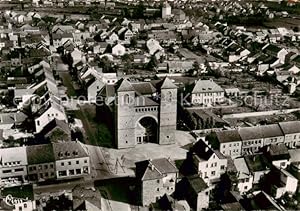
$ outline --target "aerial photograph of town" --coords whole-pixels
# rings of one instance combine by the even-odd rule
[[[247,210],[300,210],[300,1],[296,0],[0,0],[0,211],[186,211],[217,210],[232,211]]]

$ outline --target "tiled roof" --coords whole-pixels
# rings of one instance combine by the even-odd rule
[[[79,142],[62,142],[60,143],[53,143],[53,148],[55,159],[55,160],[59,160],[77,158],[88,157],[88,155],[82,146]]]
[[[222,92],[224,91],[223,88],[222,88],[212,80],[198,80],[195,85],[192,91],[192,93],[199,93],[216,92]]]
[[[26,148],[28,163],[30,165],[34,164],[38,164],[54,162],[55,160],[54,155],[53,148],[51,144],[42,144],[44,145],[39,145],[27,146]]]
[[[151,160],[147,160],[139,162],[136,163],[136,177],[142,180],[149,180],[163,178],[164,176],[164,174],[170,173],[174,173],[178,172],[178,170],[174,163],[168,159],[164,158],[160,158],[160,159]]]
[[[288,122],[280,122],[279,125],[282,130],[284,134],[291,134],[300,133],[300,121],[292,121]]]
[[[222,143],[233,142],[237,142],[241,141],[241,138],[237,130],[224,130],[226,131],[222,131],[216,132],[216,136],[217,136],[219,142]]]

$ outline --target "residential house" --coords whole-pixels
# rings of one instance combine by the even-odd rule
[[[16,127],[20,125],[27,119],[27,115],[22,112],[14,112],[10,113],[0,113],[0,129],[7,130],[5,129],[10,129],[15,126]]]
[[[290,155],[288,149],[283,143],[279,144],[271,144],[271,145],[267,147],[265,154],[266,157],[272,165],[278,168],[281,168],[286,169],[287,167],[290,163],[289,158],[290,160]]]
[[[54,118],[45,126],[43,128],[37,135],[37,137],[39,140],[43,140],[43,139],[48,142],[56,142],[67,141],[71,141],[71,131],[69,125],[63,120],[59,120],[55,118]]]
[[[176,72],[185,73],[194,68],[194,66],[195,60],[174,60],[170,61],[167,61],[168,67],[169,72],[172,73]]]
[[[290,149],[289,151],[290,159],[289,159],[291,170],[297,173],[300,172],[300,149]]]
[[[278,167],[273,167],[270,172],[267,174],[263,184],[264,186],[264,190],[276,199],[278,199],[285,195],[286,193],[289,194],[293,195],[296,193],[298,186],[298,179],[296,178],[286,170],[277,168]]]
[[[288,122],[280,122],[279,125],[284,135],[284,143],[290,148],[294,148],[300,144],[300,121],[290,121]]]
[[[237,170],[237,187],[240,193],[242,194],[246,193],[250,190],[252,189],[253,183],[253,176],[250,171],[244,158],[242,157],[240,158],[234,159],[234,164]]]
[[[282,62],[282,65],[285,61],[285,57],[288,53],[288,52],[285,48],[281,48],[273,44],[268,44],[261,49],[267,54],[274,57],[278,58],[281,64]]]
[[[90,169],[90,160],[89,156],[84,147],[80,142],[63,142],[59,143],[53,143],[53,149],[55,160],[56,179],[63,179],[83,177],[89,175],[91,170]]]
[[[103,87],[105,84],[104,82],[100,80],[95,77],[91,79],[90,80],[87,84],[86,83],[88,97],[88,101],[95,101],[96,99],[96,97],[98,93]]]
[[[28,164],[27,168],[28,176],[28,180],[31,181],[43,181],[51,179],[55,179],[56,174],[55,173],[55,161],[52,144],[42,144],[44,145],[39,145],[27,146],[26,148]]]
[[[242,140],[237,130],[225,130],[214,133],[216,134],[216,136],[217,140],[219,144],[219,148],[221,153],[226,156],[235,157],[241,156],[242,154]]]
[[[150,39],[146,42],[146,44],[147,48],[150,54],[150,55],[154,55],[155,53],[159,51],[163,51],[163,49],[160,45],[158,41],[152,38]]]
[[[200,80],[196,81],[193,89],[191,93],[191,100],[192,104],[197,105],[211,106],[217,104],[215,103],[220,103],[224,102],[224,89],[222,88],[211,79],[209,80],[204,80],[198,79]]]
[[[27,159],[26,148],[27,147],[23,146],[22,147],[4,148],[0,149],[0,177],[1,181],[0,186],[11,186],[20,185],[27,182],[27,166],[28,164]]]
[[[49,102],[38,111],[37,116],[35,119],[35,126],[37,134],[39,132],[55,118],[59,120],[61,120],[67,122],[67,118],[63,107],[58,103],[56,101],[50,100]]]
[[[126,52],[126,48],[121,44],[116,44],[116,45],[112,47],[112,54],[116,56],[123,56]]]
[[[170,160],[165,158],[159,158],[161,159],[149,160],[141,161],[136,163],[136,176],[138,183],[138,192],[140,196],[140,201],[143,206],[146,206],[157,201],[159,199],[165,194],[170,195],[175,191],[175,186],[177,181],[178,175],[178,170],[174,163]]]
[[[109,43],[104,42],[101,42],[97,43],[95,46],[94,44],[93,51],[96,55],[97,54],[103,54],[107,48],[108,44]]]
[[[251,175],[253,175],[253,184],[259,184],[259,183],[264,176],[270,171],[270,164],[265,156],[261,153],[253,155],[245,155],[244,158]]]
[[[208,186],[204,181],[204,180],[197,175],[193,175],[183,179],[182,184],[182,189],[184,196],[188,202],[191,208],[194,210],[201,211],[199,210],[207,209],[209,206],[210,195],[211,187]]]
[[[199,176],[209,185],[219,181],[221,175],[225,173],[227,168],[227,159],[218,150],[214,150],[203,141],[201,140],[200,140],[194,144],[190,150],[187,155],[187,161],[192,162]]]
[[[279,125],[277,124],[273,124],[269,125],[265,125],[259,128],[256,129],[261,130],[261,132],[263,139],[263,145],[266,146],[272,144],[279,144],[284,142],[284,134],[283,134],[281,129]]]
[[[257,126],[255,127],[247,127],[239,129],[238,131],[242,140],[242,155],[248,154],[252,154],[259,151],[259,149],[263,147],[263,136],[260,129],[262,127]]]

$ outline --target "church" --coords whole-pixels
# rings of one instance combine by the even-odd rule
[[[162,80],[147,82],[134,82],[127,79],[120,79],[115,85],[106,85],[98,92],[98,109],[106,112],[110,111],[113,122],[115,144],[118,149],[135,147],[136,145],[149,142],[163,145],[175,143],[175,136],[177,113],[177,86],[167,77]]]

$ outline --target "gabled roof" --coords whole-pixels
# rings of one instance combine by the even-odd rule
[[[77,158],[88,157],[88,155],[84,148],[83,147],[80,142],[62,142],[58,143],[53,143],[53,148],[55,159],[55,160],[59,160]]]
[[[127,79],[122,79],[117,82],[117,86],[116,90],[119,92],[135,91],[134,87],[131,84]]]
[[[224,91],[223,88],[216,83],[212,80],[201,80],[201,79],[197,81],[192,91],[192,93],[213,92],[222,92]]]
[[[150,180],[163,178],[166,175],[164,174],[172,173],[176,173],[179,171],[178,170],[174,163],[168,159],[164,158],[159,158],[161,159],[149,160],[141,161],[136,163],[136,177],[141,180],[143,181],[146,180]]]

